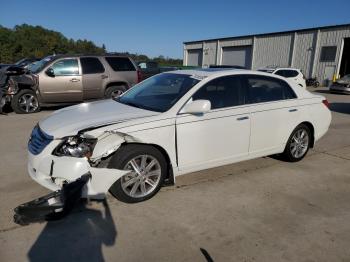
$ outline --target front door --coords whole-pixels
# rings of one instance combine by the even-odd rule
[[[65,58],[55,61],[50,67],[53,71],[54,75],[49,75],[46,71],[41,73],[39,77],[39,86],[40,92],[44,102],[77,102],[82,101],[82,79],[79,67],[78,59],[74,58]]]
[[[248,155],[250,128],[250,121],[249,106],[245,106],[245,91],[239,76],[225,76],[211,81],[206,84],[197,91],[188,103],[194,100],[202,99],[211,101],[211,110],[203,115],[181,114],[177,117],[176,123],[178,158],[179,171],[192,171],[199,170],[220,165],[244,158]]]

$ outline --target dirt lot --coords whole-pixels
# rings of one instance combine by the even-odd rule
[[[32,115],[16,115],[0,116],[0,152],[1,156],[0,169],[0,261],[205,261],[209,256],[216,261],[350,261],[350,96],[329,94],[319,88],[318,92],[327,97],[331,104],[333,118],[330,130],[302,162],[291,164],[267,157],[183,176],[178,178],[176,187],[163,188],[157,196],[147,202],[130,205],[122,203],[109,197],[106,205],[95,203],[85,207],[79,207],[68,217],[60,221],[37,224],[21,227],[12,222],[13,208],[22,203],[48,192],[29,178],[26,173],[26,143],[31,130],[38,120],[50,114],[48,110]]]

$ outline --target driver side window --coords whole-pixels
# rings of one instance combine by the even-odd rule
[[[195,100],[203,99],[204,100],[209,100],[211,103],[211,109],[217,109],[235,106],[244,104],[245,96],[244,88],[242,84],[240,76],[224,76],[226,77],[221,77],[213,80],[209,82],[202,87],[193,95],[192,99]]]
[[[55,76],[66,76],[79,75],[79,67],[77,59],[62,59],[64,60],[60,60],[54,63],[51,67],[53,69]]]

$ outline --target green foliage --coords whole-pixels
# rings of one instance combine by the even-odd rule
[[[33,26],[25,24],[15,26],[13,29],[6,28],[0,25],[0,63],[13,63],[23,58],[36,57],[40,58],[54,54],[102,54],[106,53],[106,48],[104,44],[100,47],[96,46],[92,41],[84,40],[75,40],[66,38],[63,34],[55,31],[46,29],[40,26]],[[136,61],[145,61],[152,60],[157,62],[161,65],[168,65],[177,66],[182,65],[182,59],[172,59],[161,56],[151,59],[145,55],[139,54],[133,54],[126,52],[119,54],[128,55]]]
[[[75,41],[67,38],[58,32],[46,29],[40,26],[32,26],[25,24],[18,25],[11,29],[6,28],[0,25],[0,59],[1,63],[12,63],[20,59],[27,57],[39,57],[39,58],[54,54],[81,53],[101,54],[105,52],[103,48],[96,46],[93,42],[86,40],[79,40]]]

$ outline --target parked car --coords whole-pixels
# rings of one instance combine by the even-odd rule
[[[272,67],[265,67],[267,68],[263,68],[259,69],[259,71],[266,72],[282,76],[286,78],[290,79],[294,81],[300,86],[304,88],[306,88],[306,81],[304,76],[300,69],[292,68]]]
[[[21,59],[14,64],[16,66],[17,66],[21,67],[26,68],[28,65],[41,60],[42,59],[36,58],[24,58],[22,59]]]
[[[16,113],[33,113],[39,111],[41,106],[47,105],[70,104],[95,99],[107,98],[120,95],[132,86],[139,82],[141,77],[136,65],[130,57],[111,55],[103,55],[99,56],[95,55],[59,55],[55,56],[50,56],[28,66],[28,73],[16,78],[18,81],[18,93],[11,95],[11,106]],[[23,81],[28,78],[32,81]]]
[[[249,70],[219,70],[218,69],[172,71],[156,75],[138,84],[118,98],[81,104],[59,110],[43,120],[33,129],[28,145],[29,160],[28,165],[29,175],[40,184],[52,190],[59,190],[63,184],[72,182],[88,173],[92,178],[88,183],[84,195],[93,198],[109,191],[119,200],[127,202],[137,202],[149,199],[156,194],[164,183],[173,184],[176,176],[192,172],[273,154],[281,154],[291,162],[300,161],[314,145],[328,130],[331,118],[327,100],[322,96],[312,94],[293,82],[279,76]]]
[[[10,66],[15,66],[25,68],[30,64],[34,62],[41,60],[37,58],[24,58],[19,60],[13,64],[0,64],[0,69],[6,70],[5,69]]]
[[[138,66],[141,71],[142,75],[142,79],[146,79],[157,74],[164,72],[173,71],[178,69],[177,67],[169,66],[164,66],[160,67],[157,62],[151,61],[140,61],[142,62],[138,62]]]
[[[350,94],[350,74],[349,74],[340,78],[333,83],[331,84],[329,88],[330,92],[339,93],[341,93]]]
[[[209,65],[209,68],[220,68],[235,69],[246,69],[245,67],[236,65]]]

